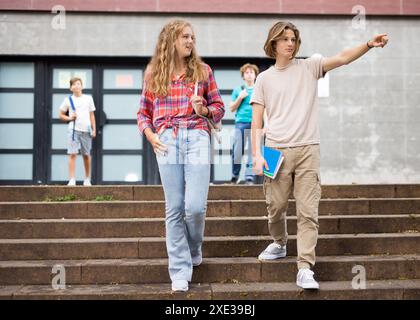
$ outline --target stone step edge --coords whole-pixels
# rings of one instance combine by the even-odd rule
[[[407,294],[413,293],[410,298],[420,298],[420,279],[411,279],[409,280],[377,280],[367,281],[365,289],[354,290],[351,281],[330,281],[320,282],[320,291],[304,290],[296,286],[295,282],[277,283],[228,283],[224,284],[212,283],[191,284],[189,292],[181,293],[172,293],[169,283],[159,284],[135,284],[113,285],[68,285],[65,289],[55,290],[52,286],[40,285],[0,286],[0,298],[7,299],[28,299],[32,298],[39,299],[78,299],[82,298],[93,299],[109,299],[113,297],[117,299],[141,298],[152,299],[201,299],[210,300],[223,298],[228,299],[250,299],[250,295],[254,299],[264,299],[263,293],[274,294],[286,293],[285,299],[303,299],[307,298],[314,299],[323,299],[336,293],[338,298],[353,297],[357,299],[370,298],[367,294],[373,292],[378,299],[386,298],[386,291],[395,291],[389,299],[405,299]]]
[[[50,218],[42,219],[23,218],[21,219],[6,219],[0,220],[0,224],[5,223],[83,223],[99,223],[122,222],[164,222],[166,218]],[[352,215],[320,215],[318,220],[332,220],[341,219],[345,220],[358,219],[382,219],[405,218],[409,219],[420,218],[420,214],[356,214]],[[257,221],[267,221],[267,216],[210,216],[206,217],[206,221]],[[286,219],[297,220],[297,217],[288,215]]]
[[[56,265],[61,265],[70,267],[91,266],[123,266],[144,265],[148,266],[153,265],[167,265],[168,258],[146,258],[142,259],[138,258],[133,259],[127,258],[122,259],[86,259],[64,260],[0,260],[0,268],[26,267],[30,268],[35,267],[52,267]],[[346,255],[328,256],[317,256],[317,263],[327,263],[346,262],[350,263],[357,262],[396,261],[420,261],[420,254],[414,254],[390,255],[379,254],[375,255],[355,255],[350,256]],[[275,264],[296,263],[296,256],[288,256],[284,258],[272,261],[261,261],[254,257],[221,257],[203,258],[203,264],[236,264],[247,263],[270,264]]]
[[[17,244],[32,243],[30,244],[39,243],[53,243],[57,242],[68,243],[74,242],[77,243],[108,242],[131,242],[135,241],[146,242],[166,241],[164,237],[132,237],[130,238],[80,238],[76,239],[70,238],[32,239],[0,239],[0,244]],[[361,239],[366,238],[391,238],[420,237],[420,233],[414,232],[409,232],[405,233],[378,233],[344,234],[325,234],[319,235],[318,239],[338,239],[357,238]],[[210,236],[208,237],[204,237],[204,242],[207,241],[246,240],[250,241],[255,240],[271,240],[271,236]],[[296,239],[296,235],[290,235],[288,239]]]

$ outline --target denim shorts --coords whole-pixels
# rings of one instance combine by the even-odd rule
[[[82,156],[83,155],[90,155],[92,144],[92,139],[89,133],[90,132],[75,131],[74,134],[74,141],[73,138],[73,130],[69,130],[68,133],[68,144],[67,153],[70,154],[78,154],[80,148]]]

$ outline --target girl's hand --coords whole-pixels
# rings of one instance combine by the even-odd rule
[[[152,146],[154,151],[157,155],[161,155],[164,156],[167,154],[167,150],[168,150],[167,146],[161,142],[158,134],[154,133],[154,134],[150,136],[149,142],[150,142]]]
[[[200,115],[204,115],[205,111],[204,110],[202,97],[194,95],[192,97],[191,95],[190,101],[194,110],[196,114]]]

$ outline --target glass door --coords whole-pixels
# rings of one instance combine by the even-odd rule
[[[102,74],[102,88],[100,98],[102,108],[101,113],[97,121],[98,127],[101,132],[101,144],[98,155],[98,177],[100,177],[98,183],[109,184],[122,184],[145,183],[145,178],[143,172],[144,165],[143,138],[140,134],[137,125],[137,113],[139,106],[140,95],[143,82],[143,70],[138,67],[117,68],[115,67],[104,67]]]
[[[68,181],[68,166],[67,143],[67,136],[68,124],[63,122],[59,118],[59,108],[65,98],[71,94],[69,81],[73,77],[78,77],[82,79],[83,85],[83,94],[92,95],[96,108],[98,108],[97,100],[94,94],[93,86],[94,80],[93,66],[78,66],[72,67],[52,66],[52,82],[50,88],[51,90],[49,114],[51,120],[49,148],[49,162],[48,183],[63,183]],[[76,161],[76,179],[79,185],[84,178],[84,168],[82,156],[79,154]],[[92,161],[92,182],[95,182],[95,168],[94,161]],[[91,155],[95,155],[94,149],[96,144],[94,139]]]
[[[30,62],[1,62],[0,65],[0,184],[33,183],[34,175],[34,140],[35,142],[34,131],[35,100],[34,97],[35,88],[34,63]]]

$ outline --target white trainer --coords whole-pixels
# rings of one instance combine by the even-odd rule
[[[73,178],[71,178],[68,183],[67,185],[70,186],[75,186],[76,184],[76,180]]]
[[[297,276],[296,285],[304,289],[313,289],[318,290],[319,286],[318,281],[317,283],[313,277],[314,273],[313,271],[312,271],[308,268],[301,268],[303,269],[299,269]]]
[[[188,291],[188,281],[186,280],[176,280],[172,281],[172,291],[179,292],[184,292]]]
[[[274,242],[269,245],[268,246],[258,257],[259,260],[273,260],[285,257],[287,252],[286,251],[286,246],[282,246]]]
[[[90,179],[86,178],[83,183],[84,186],[91,186],[91,182]]]

